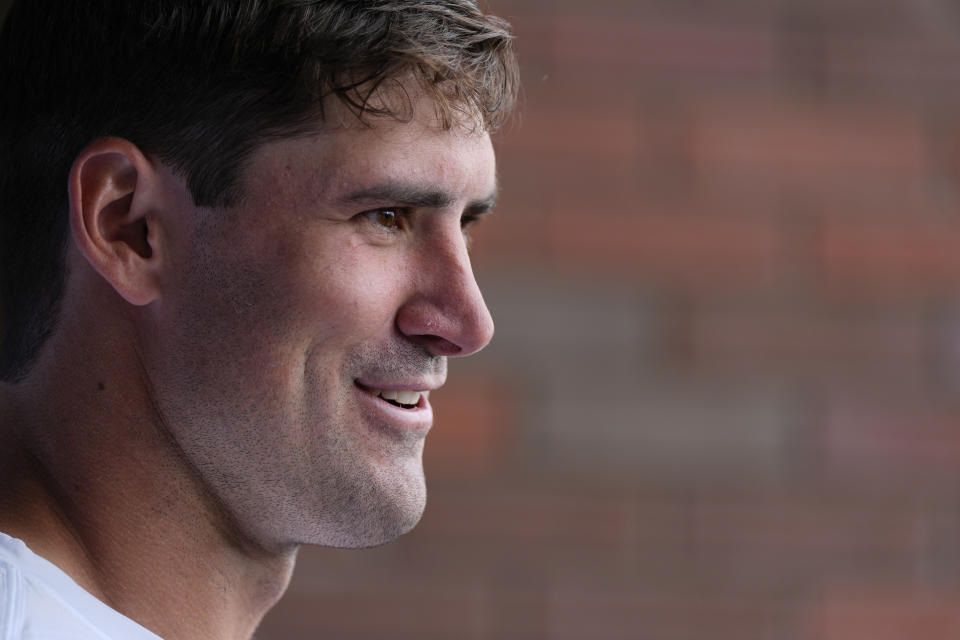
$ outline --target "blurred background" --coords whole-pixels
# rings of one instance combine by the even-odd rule
[[[477,357],[452,364],[449,384],[434,397],[438,418],[425,452],[431,499],[416,531],[382,548],[358,552],[304,547],[290,592],[263,623],[258,639],[671,640],[885,640],[960,637],[960,41],[960,4],[944,0],[497,0],[489,8],[514,24],[526,88],[520,117],[496,137],[503,195],[496,214],[478,229],[473,260],[498,328],[493,344]]]

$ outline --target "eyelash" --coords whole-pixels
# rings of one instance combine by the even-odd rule
[[[370,223],[389,233],[395,233],[406,230],[410,212],[402,208],[383,208],[370,211],[365,213]],[[382,216],[390,215],[390,223],[383,220]]]
[[[389,233],[395,233],[407,230],[411,213],[408,209],[402,208],[382,208],[369,211],[364,214],[370,223]],[[476,214],[464,214],[460,220],[461,229],[466,230],[475,224],[480,220],[481,216]],[[384,216],[389,216],[389,221],[383,219]]]
[[[481,216],[476,214],[464,214],[461,218],[461,229],[466,229],[474,225],[480,220]]]

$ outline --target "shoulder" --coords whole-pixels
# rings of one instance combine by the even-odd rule
[[[86,640],[91,639],[103,640],[103,636],[88,628],[88,624],[57,597],[56,593],[47,586],[28,575],[16,560],[0,555],[0,640],[36,640],[49,638],[59,640]]]
[[[31,552],[23,542],[0,533],[0,640],[160,640],[160,638],[112,609],[85,591],[56,566]]]

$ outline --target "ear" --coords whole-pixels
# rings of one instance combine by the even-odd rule
[[[159,297],[161,257],[158,244],[161,240],[157,203],[155,197],[159,175],[149,159],[130,141],[118,138],[103,138],[92,143],[76,157],[69,175],[69,214],[72,236],[80,252],[97,272],[128,302],[135,305],[146,305]]]

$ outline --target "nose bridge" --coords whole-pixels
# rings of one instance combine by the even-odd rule
[[[484,347],[492,338],[493,322],[476,281],[463,235],[457,227],[454,237],[447,236],[437,239],[423,255],[421,270],[421,308],[412,315],[412,319],[420,319],[421,327],[417,330],[412,325],[408,328],[422,335],[436,336],[451,346],[444,355],[465,356],[474,353]]]
[[[459,292],[462,299],[462,310],[469,315],[471,320],[478,323],[487,322],[492,325],[492,320],[474,273],[466,242],[461,234],[461,241],[457,246],[455,250],[457,257],[455,264],[455,278],[459,284],[455,289]],[[484,344],[489,341],[488,337]]]

